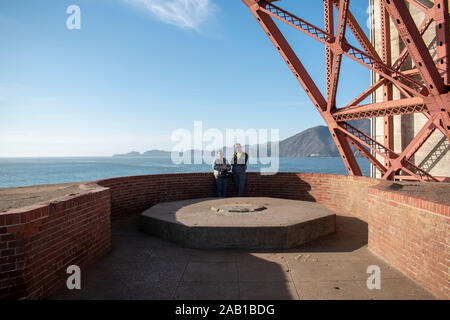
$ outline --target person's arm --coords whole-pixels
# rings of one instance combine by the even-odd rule
[[[245,158],[245,164],[244,169],[247,170],[248,166],[247,168],[248,159],[249,157],[247,153],[246,152],[244,156]]]
[[[223,166],[223,164],[218,161],[217,160],[219,159],[215,159],[213,165],[214,170],[215,170],[220,172]]]
[[[231,170],[231,166],[227,159],[225,159],[225,163],[227,170]]]

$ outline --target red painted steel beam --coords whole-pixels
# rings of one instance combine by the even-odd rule
[[[434,14],[430,9],[426,14],[425,18],[421,24],[419,28],[420,35],[423,36],[423,35],[427,30],[433,21],[434,19]],[[409,52],[407,47],[405,47],[402,52],[394,63],[393,66],[396,70],[400,69],[402,65],[406,60],[409,55]],[[407,74],[406,72],[403,73]]]
[[[350,107],[355,107],[364,100],[371,95],[386,82],[386,79],[382,78],[372,85],[366,90],[348,104],[343,108],[342,109],[338,109],[338,111],[345,109],[352,108]]]
[[[340,70],[342,59],[342,55],[344,51],[342,46],[343,46],[345,39],[345,34],[346,30],[348,13],[349,5],[349,0],[341,0],[339,6],[339,13],[337,23],[335,40],[331,46],[334,56],[332,68],[332,75],[331,80],[330,91],[328,97],[328,101],[327,110],[330,111],[334,110],[336,107],[336,98],[339,79],[340,74]]]
[[[381,0],[394,22],[399,34],[408,50],[420,73],[424,82],[431,93],[437,95],[448,92],[445,86],[428,49],[422,38],[420,33],[404,1],[405,0]]]
[[[398,87],[414,95],[422,95],[423,90],[427,88],[417,81],[405,75],[401,72],[384,64],[377,56],[372,56],[361,50],[347,43],[345,43],[343,50],[344,50],[343,54],[358,63],[377,73],[381,76],[389,80]],[[260,1],[259,4],[261,5],[260,10],[304,33],[324,44],[333,44],[334,40],[334,36],[296,16],[274,5],[266,3],[265,1]],[[398,81],[397,79],[401,79],[403,81]]]
[[[437,128],[435,124],[435,121],[437,117],[433,117],[429,119],[429,120],[416,136],[414,138],[411,142],[403,151],[400,155],[400,158],[404,157],[405,159],[409,160],[413,157],[423,144],[424,144]]]
[[[266,1],[259,1],[258,5],[260,10],[277,19],[287,24],[311,37],[325,45],[333,43],[335,38],[333,34],[328,33],[323,30],[304,20],[275,5],[267,3]]]
[[[374,57],[375,61],[376,60],[382,61],[378,54],[376,50],[357,21],[352,14],[350,10],[348,10],[347,17],[347,25],[367,55]],[[339,8],[340,0],[332,0],[336,8]]]
[[[445,136],[446,134],[447,133],[449,132],[443,129],[445,128],[442,127],[442,118],[443,114],[440,114],[439,117],[435,117],[434,124],[436,125],[437,129],[441,131]],[[433,114],[432,116],[428,111],[428,113],[424,113],[424,116],[428,118],[428,119],[432,119],[433,118]],[[450,136],[447,135],[448,137],[449,143],[450,141]]]
[[[426,91],[426,87],[417,81],[397,70],[386,65],[381,61],[375,60],[375,58],[367,55],[362,51],[354,47],[347,45],[349,50],[343,54],[378,74],[383,77],[391,81],[397,88],[402,89],[409,93],[413,95],[419,96],[423,96],[424,88]],[[404,80],[402,82],[398,80]]]
[[[301,62],[298,58],[285,38],[268,13],[263,10],[256,1],[243,0],[250,10],[273,44],[302,86],[328,125],[330,132],[337,146],[339,152],[350,174],[360,176],[362,173],[346,138],[339,132],[335,132],[334,128],[338,125],[331,116],[325,113],[327,107],[327,103],[320,91]]]
[[[374,152],[385,158],[388,157],[395,158],[397,157],[396,153],[392,150],[386,147],[377,141],[368,136],[364,133],[353,126],[346,122],[341,122],[338,129],[343,133],[353,139],[357,141]]]
[[[275,47],[289,67],[290,69],[306,92],[313,103],[320,110],[326,110],[327,102],[303,65],[287,41],[269,15],[261,10],[257,7],[252,7],[251,11]]]
[[[430,10],[433,6],[433,3],[429,0],[405,0],[420,10],[426,13],[430,11]]]
[[[383,4],[381,7],[381,26],[382,52],[383,62],[391,67],[392,62],[391,45],[391,36],[390,19],[387,11]],[[394,125],[393,118],[392,114],[385,114],[383,119],[384,125],[384,145],[391,149],[394,149]],[[383,101],[386,102],[393,100],[393,85],[389,82],[385,82],[383,86]],[[385,166],[388,167],[388,162],[385,162]]]
[[[448,113],[442,113],[440,118],[436,119],[434,122],[438,130],[440,130],[447,138],[450,143],[450,129],[447,125],[447,127],[445,127],[445,123],[449,123],[448,118],[449,117]],[[431,116],[427,114],[424,115],[430,118]],[[446,119],[447,117],[447,121],[445,121]]]
[[[448,94],[436,95],[437,96],[424,97],[424,100],[427,105],[430,115],[440,115],[440,121],[441,125],[439,127],[443,134],[450,138],[450,93],[446,93]]]
[[[329,99],[331,92],[331,88],[332,76],[333,66],[334,54],[331,48],[331,44],[327,44],[325,48],[326,62],[326,76],[327,98]],[[333,4],[332,0],[324,0],[324,21],[325,31],[329,34],[334,34],[334,19]]]
[[[388,165],[390,166],[390,170],[383,176],[384,179],[388,179],[392,177],[392,173],[394,172],[396,167],[406,170],[409,174],[413,175],[417,180],[424,181],[438,181],[434,177],[412,163],[405,157],[399,155],[392,150],[386,147],[380,143],[373,139],[368,136],[356,128],[345,122],[342,122],[338,128],[341,132],[365,146],[386,159],[388,159]]]
[[[358,176],[362,176],[362,172],[357,162],[354,154],[351,148],[348,140],[346,136],[339,131],[335,129],[330,129],[333,138],[343,161],[346,166],[346,168],[350,175]],[[330,124],[328,124],[329,128],[330,128]],[[329,123],[331,122],[326,122]]]
[[[394,164],[384,173],[383,178],[387,179],[391,176],[396,172],[402,169],[403,165],[402,161],[406,160],[410,160],[414,155],[427,140],[436,129],[436,127],[434,123],[435,117],[429,119],[427,123],[414,138],[408,146],[403,151],[398,157],[396,163]]]
[[[450,47],[449,38],[450,40],[449,4],[448,0],[435,0],[434,11],[435,16],[436,32],[437,63],[439,72],[441,74],[443,81],[446,85],[450,85],[450,65],[449,61],[450,57]]]
[[[443,24],[448,24],[448,15],[442,15],[442,6],[448,9],[448,0],[437,1],[433,9],[429,2],[425,5],[409,0],[413,5],[421,7],[426,15],[418,30],[403,0],[380,0],[387,7],[382,16],[382,59],[378,54],[360,26],[349,10],[349,0],[324,0],[324,30],[315,26],[277,6],[268,1],[260,0],[242,0],[248,7],[310,98],[326,123],[350,175],[362,175],[353,153],[352,146],[373,164],[381,173],[384,179],[397,179],[429,181],[439,180],[409,161],[436,129],[442,131],[450,142],[450,95],[446,86],[440,87],[439,82],[445,83],[440,77],[448,73],[439,68],[442,74],[437,78],[438,73],[430,54],[421,37],[435,19]],[[324,44],[326,51],[326,76],[327,100],[323,97],[317,86],[274,22],[273,18],[285,23]],[[335,103],[339,80],[341,61],[337,59],[343,55],[361,64],[379,75],[379,80],[350,102],[345,108],[337,109]],[[422,113],[430,120],[399,155],[393,151],[392,115]],[[384,116],[386,133],[383,145],[345,121]],[[392,65],[391,48],[389,16],[392,18],[407,46]],[[383,102],[364,105],[358,105],[373,93],[383,86]],[[350,45],[345,38],[345,28],[350,29],[357,39],[363,50]],[[399,71],[409,55],[419,68],[405,71]],[[442,33],[445,40],[437,57],[448,57],[448,36]],[[393,100],[393,85],[404,95],[398,100]],[[336,31],[334,27],[333,6],[337,8],[339,13]],[[426,84],[413,79],[419,74]],[[385,160],[384,166],[377,158],[377,154]]]
[[[356,150],[373,164],[376,168],[376,169],[380,171],[383,176],[385,174],[387,170],[385,166],[384,166],[378,161],[374,155],[372,155],[370,151],[366,149],[363,145],[356,140],[350,137],[348,137],[349,140],[351,144]]]
[[[428,111],[424,100],[418,97],[396,100],[388,100],[384,102],[362,105],[354,107],[342,109],[331,114],[337,122],[352,120],[364,119],[376,117],[381,117],[397,115],[402,115],[427,112]]]

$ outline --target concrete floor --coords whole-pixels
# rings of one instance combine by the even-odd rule
[[[435,299],[434,296],[371,253],[367,248],[367,224],[353,217],[337,216],[337,233],[294,249],[273,251],[216,250],[212,251],[187,249],[137,231],[137,217],[122,219],[113,223],[112,230],[112,251],[97,263],[82,271],[82,289],[70,291],[64,288],[51,297],[51,299],[203,299],[235,300],[258,299],[266,300],[310,299]],[[366,281],[369,276],[366,272],[369,265],[378,265],[381,269],[381,290],[367,290]]]

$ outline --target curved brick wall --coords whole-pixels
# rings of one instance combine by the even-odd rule
[[[185,174],[152,175],[115,178],[98,181],[96,188],[85,194],[64,198],[37,206],[15,210],[0,214],[0,298],[43,298],[65,284],[67,266],[74,264],[85,267],[110,249],[110,219],[139,213],[159,202],[215,196],[215,183],[212,173]],[[263,176],[258,173],[247,173],[246,196],[265,196],[318,202],[339,214],[357,217],[369,224],[369,248],[384,259],[440,297],[446,299],[450,298],[448,248],[450,205],[399,194],[379,188],[379,180],[362,177],[305,173],[279,173],[275,175]],[[230,178],[228,196],[234,196],[234,188]]]
[[[400,195],[393,191],[388,192],[378,187],[380,180],[369,178],[338,175],[306,173],[281,173],[271,176],[263,176],[257,173],[247,173],[246,196],[265,196],[318,202],[340,215],[354,216],[368,223],[369,229],[369,249],[441,298],[448,299],[450,295],[449,277],[450,263],[448,259],[449,245],[450,205],[412,196]],[[103,180],[98,183],[111,189],[113,217],[138,213],[161,201],[170,201],[214,196],[215,192],[214,180],[211,173],[128,177]],[[228,192],[230,196],[236,195],[230,178],[228,185]]]
[[[387,261],[406,275],[421,284],[442,299],[450,299],[450,262],[449,258],[450,248],[450,205],[436,201],[406,195],[387,190],[380,186],[369,188],[369,201],[368,205],[369,217],[369,248],[375,253]]]
[[[262,196],[319,202],[332,210],[341,214],[356,216],[367,222],[367,191],[369,186],[379,184],[379,180],[363,177],[354,177],[339,175],[304,173],[279,173],[275,175],[262,175],[258,173],[247,173],[246,189],[244,196]],[[215,196],[215,183],[212,173],[190,173],[188,174],[174,174],[125,177],[100,180],[98,184],[111,189],[111,213],[113,218],[131,214],[139,213],[159,202],[172,201]],[[228,195],[232,197],[236,193],[230,177],[228,184]]]
[[[110,191],[106,188],[98,186],[93,190],[76,196],[66,197],[39,205],[13,210],[0,214],[0,299],[19,299],[23,298],[34,299],[44,298],[65,284],[67,277],[66,268],[71,265],[77,265],[83,267],[88,265],[106,253],[110,247]]]

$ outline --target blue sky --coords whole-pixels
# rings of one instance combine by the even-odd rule
[[[280,129],[280,138],[284,139],[312,126],[323,125],[323,121],[249,11],[240,0],[28,0],[10,0],[0,2],[0,157],[45,156],[103,156],[135,150],[140,152],[152,149],[170,150],[173,144],[170,139],[171,133],[178,128],[193,130],[194,121],[201,120],[205,129],[214,128],[224,131],[228,128]],[[278,24],[324,94],[324,50],[322,45],[286,25]],[[344,104],[370,85],[370,72],[345,58],[338,104]],[[319,0],[309,1],[283,0],[280,5],[319,27],[323,27],[323,2]],[[66,28],[67,7],[74,4],[81,8],[81,30],[70,30]],[[351,4],[352,13],[361,21],[366,21],[368,1],[354,0]]]

